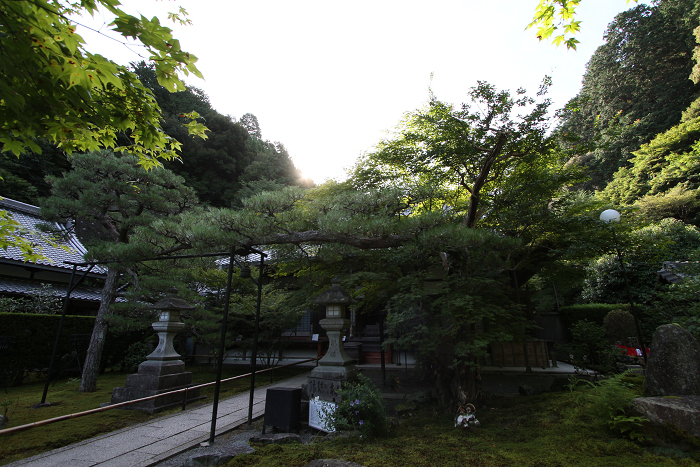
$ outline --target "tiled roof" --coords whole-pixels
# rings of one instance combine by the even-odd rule
[[[680,261],[664,261],[662,264],[662,269],[658,273],[658,278],[669,284],[681,283],[689,273],[693,275],[700,265],[700,262]]]
[[[0,279],[0,293],[26,294],[41,288],[42,284],[34,282],[15,280]],[[99,302],[101,298],[101,290],[97,288],[76,287],[71,293],[71,299],[82,300],[93,302]],[[64,298],[67,291],[67,286],[52,285],[52,288],[59,298]]]
[[[256,253],[252,253],[246,256],[235,255],[235,259],[242,264],[246,264],[255,266],[259,264],[260,260],[260,254]],[[218,267],[223,268],[227,268],[230,260],[230,256],[225,256],[216,260],[215,263]],[[269,263],[272,262],[273,254],[271,251],[262,251],[266,256],[265,263]]]
[[[68,261],[76,263],[84,262],[84,256],[87,251],[80,241],[62,225],[58,223],[47,222],[41,216],[41,208],[6,198],[2,198],[0,202],[0,209],[5,210],[30,233],[25,237],[36,244],[38,250],[48,260],[39,260],[34,264],[51,267],[70,270],[73,266],[63,262]],[[41,224],[54,226],[60,233],[66,234],[66,239],[53,244],[47,240],[49,236],[39,230]],[[24,262],[20,249],[16,247],[10,247],[6,250],[0,248],[0,259]],[[102,268],[96,267],[91,271],[103,275],[107,271]],[[88,269],[79,267],[78,271]]]

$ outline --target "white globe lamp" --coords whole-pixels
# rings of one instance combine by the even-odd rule
[[[609,209],[604,211],[600,214],[600,220],[607,223],[614,222],[619,222],[620,220],[620,213],[617,211],[613,209]]]

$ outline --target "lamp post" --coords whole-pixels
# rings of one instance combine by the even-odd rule
[[[254,397],[255,379],[257,360],[257,350],[259,327],[259,323],[261,304],[262,286],[262,282],[265,253],[260,252],[259,276],[257,281],[252,277],[250,268],[246,266],[241,268],[240,278],[249,278],[257,285],[258,289],[256,311],[253,346],[251,358],[251,381],[249,399],[248,421],[247,426],[252,427],[252,414]],[[233,260],[238,264],[239,264],[235,259]]]
[[[638,342],[638,348],[641,352],[646,367],[647,357],[645,350],[638,314],[634,306],[627,276],[626,271],[617,239],[615,231],[612,225],[613,222],[619,222],[621,217],[619,212],[612,209],[604,210],[600,215],[600,220],[609,225],[612,233],[618,258],[623,275],[626,291],[632,314],[634,318]]]

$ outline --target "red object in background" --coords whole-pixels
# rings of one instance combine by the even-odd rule
[[[626,346],[618,344],[616,344],[616,346],[625,351],[628,356],[638,357],[642,357],[641,352],[638,348]],[[645,348],[645,353],[646,351],[647,357],[650,353],[650,348]]]

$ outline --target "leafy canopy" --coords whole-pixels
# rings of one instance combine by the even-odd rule
[[[622,168],[616,172],[613,179],[602,192],[600,196],[613,203],[640,207],[646,217],[654,219],[673,217],[686,222],[697,223],[700,212],[700,198],[698,194],[700,183],[700,117],[694,117],[673,127],[669,130],[660,134],[649,143],[642,146],[630,160],[631,166]]]
[[[554,36],[552,40],[553,44],[557,46],[565,44],[568,49],[576,49],[576,44],[581,43],[574,37],[580,30],[581,21],[576,21],[576,9],[579,5],[581,0],[540,0],[535,12],[532,22],[527,26],[527,30],[537,26],[537,37],[540,41]],[[632,0],[627,0],[628,5]]]
[[[158,158],[174,159],[180,143],[164,135],[160,127],[160,109],[152,93],[144,87],[132,72],[100,55],[87,52],[85,40],[77,33],[77,26],[70,16],[82,13],[94,14],[101,7],[116,16],[109,27],[125,39],[133,38],[141,42],[155,66],[158,82],[171,91],[184,89],[181,74],[202,77],[195,65],[196,57],[182,50],[178,40],[173,38],[170,29],[160,24],[158,18],[137,17],[124,12],[117,0],[81,0],[70,3],[53,0],[36,0],[28,1],[0,0],[0,36],[2,40],[0,51],[0,140],[3,152],[9,151],[18,156],[27,149],[41,152],[35,138],[46,138],[67,152],[96,150],[102,147],[125,149],[138,156],[142,165],[148,169],[159,165]],[[195,121],[196,115],[192,113],[193,120],[186,125],[191,133],[204,136],[204,127]],[[128,143],[117,141],[119,133],[128,133]]]
[[[467,210],[463,222],[466,227],[474,227],[500,185],[521,161],[533,161],[549,149],[551,140],[547,135],[548,123],[547,111],[551,101],[545,96],[551,80],[546,76],[537,94],[538,99],[528,96],[522,87],[513,96],[508,90],[498,90],[492,85],[481,81],[469,91],[470,102],[463,103],[459,109],[439,100],[432,94],[427,107],[407,114],[391,139],[380,142],[376,151],[364,157],[353,170],[352,182],[357,188],[398,187],[405,189],[414,184],[437,187],[444,191],[443,202],[456,211]]]

